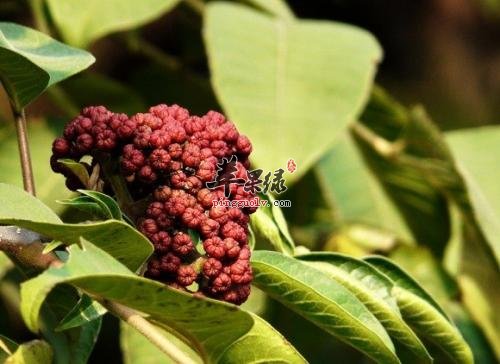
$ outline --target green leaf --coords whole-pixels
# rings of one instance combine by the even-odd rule
[[[99,220],[104,220],[109,218],[109,213],[103,210],[101,206],[94,200],[87,196],[77,196],[70,199],[61,200],[57,200],[58,203],[64,205],[68,207],[74,208],[90,216]]]
[[[63,224],[58,216],[36,198],[16,187],[0,183],[0,220],[0,224],[8,224],[13,225],[31,230],[50,238],[61,241],[67,244],[78,244],[81,236],[99,246],[134,271],[140,268],[153,251],[152,243],[138,231],[123,221],[113,220],[82,224]]]
[[[13,225],[31,230],[50,238],[62,241],[66,244],[78,244],[80,237],[87,239],[107,252],[129,268],[134,271],[138,270],[146,261],[153,252],[153,247],[147,238],[138,231],[123,221],[111,220],[82,224],[52,224],[35,221],[6,218],[0,216],[0,224],[8,224]]]
[[[261,251],[254,251],[252,258],[252,266],[254,270],[254,284],[272,297],[334,336],[354,347],[376,361],[382,363],[399,363],[394,347],[387,333],[381,324],[356,296],[329,276],[321,271],[295,259],[275,252]]]
[[[18,111],[31,102],[47,88],[89,67],[96,59],[88,52],[71,47],[57,41],[44,34],[24,26],[11,23],[0,22],[0,77],[14,105]]]
[[[394,284],[392,291],[393,296],[397,299],[398,306],[405,321],[423,337],[427,338],[442,349],[457,363],[473,363],[473,359],[471,350],[454,325],[449,319],[444,311],[432,297],[412,278],[403,270],[386,258],[373,256],[366,258],[365,261],[374,266],[392,280]]]
[[[384,257],[380,256],[368,256],[364,260],[376,268],[393,281],[394,285],[409,291],[415,295],[428,302],[448,320],[447,314],[445,312],[437,302],[414,278],[396,264]]]
[[[116,201],[111,197],[103,193],[97,191],[85,190],[79,190],[77,191],[87,196],[97,203],[98,203],[101,208],[108,214],[107,218],[119,220],[122,220],[122,213]]]
[[[52,350],[49,345],[45,342],[40,340],[34,340],[29,342],[21,344],[17,349],[5,362],[5,364],[52,364],[53,355]]]
[[[471,350],[454,325],[453,325],[431,304],[427,301],[422,299],[408,290],[400,288],[396,286],[392,291],[397,300],[401,312],[405,320],[424,337],[430,340],[444,350],[455,363],[474,363],[473,356]]]
[[[46,244],[42,252],[44,254],[46,254],[53,251],[64,244],[63,242],[56,240],[54,240]]]
[[[498,344],[500,341],[499,323],[500,319],[497,312],[498,302],[500,302],[500,294],[497,285],[490,282],[499,282],[499,273],[483,272],[480,276],[473,277],[467,274],[460,275],[458,282],[461,290],[463,303],[474,320],[483,331],[491,346],[494,351],[498,362],[500,355],[500,348]],[[487,266],[483,268],[490,268]]]
[[[469,345],[473,352],[475,363],[493,364],[497,363],[493,349],[489,344],[484,334],[479,327],[473,320],[462,305],[454,303],[447,306],[453,319],[453,320]]]
[[[262,345],[252,350],[252,360],[256,362],[267,362],[267,358],[278,358],[289,363],[304,363],[305,361],[295,349],[279,334],[269,326],[262,324],[261,319],[232,305],[209,299],[201,298],[169,287],[159,282],[137,276],[106,253],[90,243],[82,240],[81,248],[77,245],[71,246],[69,260],[62,268],[51,268],[35,278],[22,284],[21,289],[21,311],[24,319],[29,328],[36,331],[39,327],[38,323],[39,309],[47,294],[55,286],[63,282],[71,284],[89,294],[120,303],[144,313],[155,323],[169,327],[173,326],[185,336],[192,339],[192,343],[202,357],[210,363],[218,362],[223,356],[227,363],[241,363],[234,359],[248,354],[248,347],[242,347],[237,344],[242,340],[260,340]]]
[[[62,208],[54,201],[69,197],[72,193],[65,186],[65,179],[62,175],[54,173],[51,169],[49,161],[51,154],[51,144],[61,130],[55,130],[63,126],[53,120],[34,119],[28,121],[28,130],[32,161],[35,178],[37,196],[52,209],[56,212],[61,212]],[[6,183],[22,187],[23,185],[19,157],[16,133],[13,123],[9,122],[7,123],[0,123],[0,165],[2,169],[2,173],[0,173],[0,182]]]
[[[269,243],[278,251],[288,255],[293,255],[295,247],[294,243],[289,233],[286,221],[280,208],[273,205],[274,198],[269,195],[261,195],[260,198],[268,201],[268,206],[260,206],[255,213],[250,216],[251,222],[252,230],[257,236],[257,240],[262,239]]]
[[[452,151],[456,161],[456,166],[463,180],[472,212],[487,240],[499,265],[500,263],[500,187],[498,183],[498,175],[492,172],[498,165],[498,154],[500,150],[498,143],[500,136],[500,127],[492,126],[446,133],[446,139]]]
[[[458,288],[456,283],[453,279],[444,269],[441,264],[431,253],[427,248],[420,246],[400,246],[391,252],[390,259],[396,263],[420,283],[441,306],[445,307],[448,302],[454,298],[459,296]]]
[[[381,57],[381,50],[377,42],[369,33],[354,27],[334,22],[302,20],[286,21],[271,17],[241,5],[222,2],[215,2],[207,5],[205,17],[204,34],[211,72],[213,87],[226,113],[252,141],[254,148],[251,159],[260,168],[269,171],[285,166],[289,158],[294,158],[298,166],[296,173],[285,175],[288,180],[296,179],[303,175],[328,148],[348,123],[356,119],[367,98],[377,64]]]
[[[121,321],[120,330],[120,343],[124,360],[124,364],[167,364],[174,363],[170,358],[166,357],[162,351],[136,330],[125,323]],[[184,342],[166,331],[158,327],[155,327],[164,335],[179,349],[180,349],[192,359],[196,363],[202,363],[202,361],[198,354]]]
[[[353,140],[351,135],[344,133],[333,148],[321,159],[316,168],[318,179],[327,200],[332,208],[335,219],[343,224],[364,224],[381,228],[394,234],[401,239],[413,240],[409,230],[394,204],[387,196],[373,174],[368,169],[363,161],[362,157]]]
[[[310,253],[312,254],[302,255],[297,258],[322,271],[351,291],[374,315],[384,326],[391,337],[397,340],[416,356],[423,362],[431,363],[432,359],[425,347],[415,334],[402,318],[395,300],[391,293],[393,286],[392,281],[369,264],[363,261],[345,255],[330,253]]]
[[[60,223],[61,221],[57,215],[49,208],[40,201],[16,186],[0,183],[0,201],[3,201],[0,205],[0,219],[18,219],[35,220],[40,222],[53,223]]]
[[[386,96],[382,97],[374,97],[366,109],[370,110],[361,117],[364,124],[355,124],[352,130],[354,138],[363,155],[365,161],[373,173],[377,177],[388,195],[397,207],[414,236],[414,240],[426,245],[438,256],[442,256],[447,242],[450,236],[450,221],[447,203],[446,199],[429,179],[429,172],[423,173],[419,165],[429,165],[446,153],[445,149],[442,145],[436,142],[439,135],[439,131],[426,116],[422,109],[418,108],[406,113],[403,117],[399,116],[400,106],[394,106],[395,101]],[[416,163],[423,154],[426,158],[420,163]],[[384,137],[372,131],[383,133]],[[373,126],[373,130],[363,125]]]
[[[107,311],[102,305],[97,302],[93,300],[87,295],[83,294],[76,306],[63,318],[57,327],[55,331],[63,331],[72,328],[81,326],[95,320],[104,315]]]
[[[81,163],[71,159],[59,159],[58,162],[59,163],[66,169],[70,171],[75,176],[79,179],[79,180],[84,186],[88,186],[90,177],[88,171],[85,166]]]
[[[47,0],[48,7],[56,25],[66,41],[73,45],[81,47],[86,47],[93,41],[103,36],[113,32],[126,30],[138,27],[151,21],[170,10],[180,1],[178,0],[145,0],[139,1],[109,0],[105,1],[95,0],[91,0],[84,2],[76,0]]]
[[[92,321],[83,323],[81,326],[69,329],[61,333],[57,329],[59,323],[73,308],[77,303],[79,299],[78,293],[73,287],[66,285],[60,285],[50,292],[42,307],[40,322],[40,330],[44,338],[49,342],[53,349],[54,353],[54,363],[61,363],[84,364],[88,362],[88,359],[93,349],[101,328],[101,317]]]

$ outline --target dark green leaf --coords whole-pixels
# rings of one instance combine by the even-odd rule
[[[63,331],[72,328],[81,326],[97,319],[106,313],[107,311],[102,305],[97,302],[93,300],[87,295],[83,294],[76,306],[67,314],[59,324],[56,329],[58,331]]]
[[[11,23],[0,22],[0,77],[15,107],[20,110],[50,86],[85,69],[95,61],[94,57],[89,53],[66,45],[55,40],[44,34],[24,26]]]
[[[89,197],[94,201],[98,203],[102,210],[106,211],[108,215],[107,218],[111,219],[122,220],[122,213],[117,203],[114,199],[107,195],[103,193],[95,191],[87,190],[79,190],[77,191]]]
[[[103,211],[102,207],[94,200],[87,196],[78,196],[73,198],[64,200],[58,200],[57,202],[63,205],[74,208],[92,217],[102,220],[109,218],[109,214],[107,211]]]
[[[396,339],[423,362],[431,363],[432,359],[425,347],[408,325],[404,321],[400,313],[395,299],[392,295],[393,284],[391,280],[368,263],[342,254],[326,253],[313,253],[297,257],[301,260],[324,272],[348,289],[358,297],[384,326],[392,338]]]
[[[383,273],[393,281],[394,285],[392,292],[397,301],[398,306],[405,321],[421,336],[431,341],[442,349],[451,358],[457,363],[473,363],[473,358],[471,350],[454,325],[449,319],[442,308],[438,304],[418,283],[399,267],[387,259],[382,257],[369,257],[364,259]]]
[[[75,161],[71,159],[59,159],[58,162],[59,163],[66,169],[70,171],[73,175],[77,177],[81,183],[85,186],[88,186],[90,177],[88,172],[85,166],[81,163]]]
[[[411,231],[416,241],[426,245],[438,256],[442,256],[447,242],[450,236],[450,225],[448,208],[446,199],[429,179],[428,174],[424,174],[421,169],[416,168],[414,161],[422,155],[426,155],[428,159],[421,163],[428,164],[446,152],[442,146],[433,142],[439,134],[438,130],[419,108],[407,113],[405,117],[398,121],[400,125],[394,126],[394,115],[400,111],[393,105],[394,100],[385,100],[373,99],[368,109],[375,108],[378,112],[365,113],[362,117],[363,124],[372,126],[376,125],[381,132],[396,138],[394,141],[385,139],[361,124],[356,124],[353,128],[354,139],[359,147],[366,162],[400,212]]]
[[[254,251],[252,258],[252,266],[254,270],[254,284],[272,297],[336,337],[354,347],[378,362],[385,363],[398,363],[399,361],[395,353],[393,344],[384,328],[373,315],[356,296],[329,276],[321,271],[295,259],[275,252],[261,251]]]
[[[434,299],[415,279],[397,265],[388,259],[381,256],[371,256],[364,259],[364,260],[376,268],[392,280],[396,286],[406,289],[429,303],[446,318],[448,319],[446,313]]]

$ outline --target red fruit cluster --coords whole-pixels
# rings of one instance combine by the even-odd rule
[[[56,161],[61,158],[79,159],[85,155],[92,155],[96,164],[101,153],[107,153],[115,158],[128,183],[131,195],[137,198],[148,198],[150,202],[144,215],[137,222],[139,229],[152,241],[156,251],[149,264],[145,275],[177,287],[188,287],[192,291],[193,283],[197,283],[197,290],[208,296],[239,304],[245,301],[249,294],[252,271],[249,263],[248,230],[249,216],[256,208],[239,208],[213,207],[213,200],[243,200],[255,197],[240,185],[231,185],[229,197],[225,196],[222,186],[211,190],[206,187],[206,183],[214,180],[219,162],[234,155],[238,157],[236,178],[247,180],[248,157],[252,149],[249,139],[239,133],[234,125],[219,113],[212,111],[201,117],[190,115],[188,111],[180,106],[158,105],[150,108],[148,113],[137,113],[130,118],[123,114],[114,114],[102,106],[85,108],[80,115],[68,124],[62,137],[54,141],[51,163],[54,170],[66,175],[69,187],[75,187],[74,177]],[[200,245],[192,237],[199,237]]]

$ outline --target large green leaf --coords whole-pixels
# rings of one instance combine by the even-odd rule
[[[144,313],[158,324],[176,328],[185,338],[189,339],[202,357],[209,362],[241,363],[240,359],[244,356],[255,362],[263,362],[282,361],[290,363],[303,363],[304,359],[300,355],[282,336],[256,316],[241,310],[236,306],[209,299],[202,298],[168,287],[161,283],[137,276],[106,253],[90,243],[82,240],[81,248],[77,245],[71,246],[69,260],[62,268],[51,268],[35,278],[21,285],[21,311],[26,323],[30,329],[37,331],[39,327],[38,320],[40,307],[50,290],[59,283],[69,283],[91,295],[123,304]],[[249,354],[248,347],[239,345],[243,340],[258,344]]]
[[[357,296],[360,301],[364,303],[383,325],[391,336],[403,345],[423,362],[431,363],[432,359],[424,346],[417,336],[405,322],[401,316],[394,297],[392,295],[393,284],[390,279],[366,262],[342,254],[326,253],[313,253],[297,257],[324,272],[344,286]]]
[[[153,20],[174,7],[180,0],[143,0],[139,1],[129,0],[108,0],[104,1],[96,0],[89,0],[84,2],[77,0],[47,0],[50,12],[55,22],[65,41],[73,45],[81,47],[86,47],[93,41],[103,36],[112,32],[127,30],[138,27]]]
[[[252,160],[260,168],[270,171],[286,166],[288,158],[294,158],[298,166],[297,172],[287,175],[287,180],[297,179],[323,154],[349,122],[355,120],[367,98],[377,63],[381,57],[381,50],[375,39],[368,33],[354,27],[334,22],[302,20],[284,20],[271,17],[241,5],[219,2],[207,5],[204,34],[208,54],[213,86],[220,102],[228,115],[252,141],[254,145]]]
[[[346,133],[341,136],[335,145],[319,162],[316,169],[320,184],[334,214],[335,219],[341,223],[353,224],[354,223],[380,227],[394,234],[399,238],[413,240],[404,220],[393,203],[386,195],[376,178],[366,166],[350,135]]]
[[[53,354],[50,345],[43,341],[39,340],[34,340],[29,342],[21,344],[17,349],[5,362],[5,364],[52,364]]]
[[[49,208],[40,201],[18,187],[3,183],[0,183],[0,199],[2,202],[0,205],[0,219],[23,219],[49,223],[60,223],[61,221],[59,217]]]
[[[57,41],[44,34],[24,26],[11,23],[0,22],[0,78],[15,107],[19,110],[32,101],[48,87],[87,68],[95,61],[94,57],[88,52],[71,47]]]
[[[62,241],[67,244],[78,244],[81,236],[99,246],[134,271],[140,268],[153,251],[153,247],[147,238],[138,231],[122,221],[114,220],[82,224],[63,224],[59,218],[47,207],[37,199],[16,187],[0,183],[0,220],[0,224],[8,224],[13,225],[31,230],[50,238]]]
[[[412,278],[402,269],[386,258],[374,256],[364,259],[369,263],[375,267],[392,280],[394,284],[392,292],[397,301],[398,306],[405,321],[423,337],[431,341],[442,349],[457,363],[473,363],[473,358],[471,350],[456,328],[436,301]]]
[[[65,186],[65,179],[62,175],[54,173],[51,169],[49,161],[51,154],[51,143],[55,139],[59,132],[55,127],[59,123],[56,123],[52,120],[48,121],[40,119],[29,120],[28,126],[28,130],[32,161],[35,178],[37,196],[52,209],[57,212],[62,211],[62,206],[54,202],[58,199],[63,199],[68,197],[72,194]],[[0,123],[0,164],[2,172],[0,174],[0,182],[11,184],[22,187],[23,185],[16,134],[13,123]]]
[[[254,284],[275,299],[279,301],[331,334],[359,350],[379,363],[398,363],[399,361],[395,353],[393,344],[384,328],[373,315],[354,294],[329,276],[321,271],[295,259],[275,252],[263,251],[254,251],[252,258],[252,266],[254,270]]]

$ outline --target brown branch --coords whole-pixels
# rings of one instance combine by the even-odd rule
[[[20,156],[23,181],[25,191],[35,196],[35,187],[34,178],[30,154],[28,141],[27,134],[27,128],[25,114],[23,109],[16,111],[13,107],[13,111],[15,120],[17,135],[19,151]]]
[[[40,235],[31,231],[13,226],[0,226],[0,250],[7,254],[16,264],[30,271],[40,271],[55,266],[61,266],[61,262],[54,253],[43,254],[44,243],[43,245],[44,238]]]

